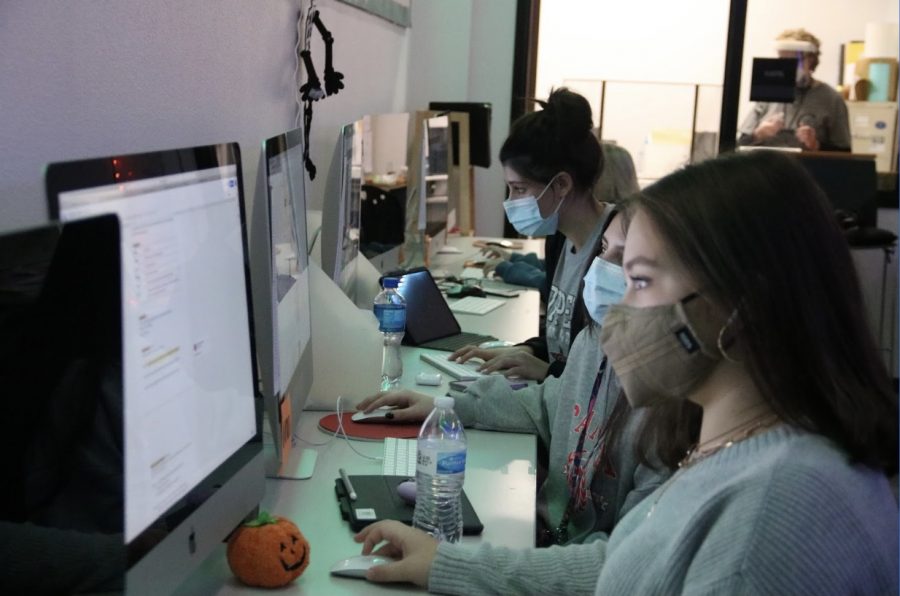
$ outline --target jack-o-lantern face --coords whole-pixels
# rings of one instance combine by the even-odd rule
[[[229,541],[227,549],[228,563],[233,573],[246,585],[263,587],[279,587],[291,582],[305,570],[309,563],[310,546],[304,536],[294,524],[288,520],[261,513],[258,519],[241,527],[235,532]]]

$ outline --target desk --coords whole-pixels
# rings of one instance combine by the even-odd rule
[[[408,593],[417,589],[403,585],[375,585],[364,581],[330,576],[329,569],[335,561],[360,553],[360,546],[352,540],[353,533],[341,518],[334,491],[334,481],[341,466],[351,475],[380,474],[381,463],[355,454],[343,438],[329,440],[330,436],[318,430],[318,421],[325,412],[303,412],[296,431],[302,441],[317,444],[318,459],[313,478],[298,481],[267,479],[262,508],[272,513],[291,518],[311,543],[310,565],[301,577],[281,592],[295,594],[323,595]],[[468,460],[464,487],[485,528],[481,537],[463,537],[463,542],[472,544],[484,541],[503,546],[518,547],[533,545],[535,529],[535,474],[536,438],[532,435],[489,432],[466,430],[468,441]],[[239,584],[227,566],[224,545],[220,545],[175,594],[190,595],[263,593]],[[402,383],[404,387],[414,387],[412,378],[426,365],[419,360],[420,348],[403,348],[404,372]],[[351,441],[354,448],[371,458],[382,454],[382,442]],[[446,382],[440,387],[415,389],[439,395],[446,387]]]

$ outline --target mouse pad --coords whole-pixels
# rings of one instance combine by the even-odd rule
[[[373,422],[359,423],[352,421],[351,417],[356,412],[344,412],[342,416],[342,426],[348,438],[354,439],[375,441],[382,440],[387,437],[391,437],[408,439],[417,438],[422,422],[410,423],[379,423]],[[333,434],[337,430],[338,424],[337,414],[329,414],[319,419],[319,428],[324,432]]]
[[[356,476],[350,475],[349,479],[357,496],[356,500],[350,501],[341,478],[335,479],[335,491],[343,520],[348,521],[352,530],[357,531],[374,522],[386,519],[393,519],[411,526],[414,506],[403,501],[397,493],[396,486],[409,478],[402,476],[362,475]],[[463,535],[482,534],[483,526],[469,500],[463,490],[462,497],[463,521]]]

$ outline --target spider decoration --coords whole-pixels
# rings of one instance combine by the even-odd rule
[[[338,93],[345,86],[343,81],[344,75],[333,68],[332,57],[332,52],[334,37],[322,22],[318,11],[312,5],[308,14],[306,26],[306,39],[305,48],[299,53],[307,72],[307,80],[299,89],[304,106],[304,164],[312,181],[316,175],[316,167],[309,156],[309,138],[313,115],[313,102]],[[311,32],[311,25],[315,26],[323,40],[325,49],[324,90],[321,82],[316,73],[309,47]]]

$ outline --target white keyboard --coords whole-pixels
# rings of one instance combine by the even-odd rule
[[[436,355],[426,353],[422,353],[419,358],[457,380],[475,380],[485,375],[477,371],[472,366],[448,360],[446,352]]]
[[[387,476],[403,476],[414,478],[416,474],[416,465],[417,443],[417,439],[402,439],[391,437],[384,438],[382,469],[382,475]]]
[[[449,304],[451,311],[456,313],[467,314],[483,315],[503,305],[505,301],[500,299],[488,298],[483,298],[475,296],[468,296]]]

